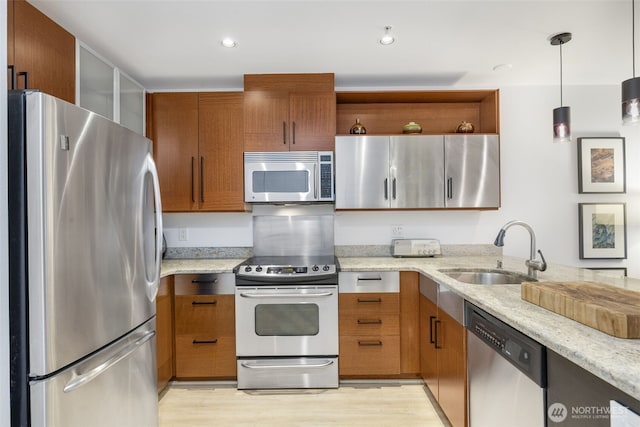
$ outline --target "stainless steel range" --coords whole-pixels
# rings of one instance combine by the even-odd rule
[[[256,238],[263,241],[266,233],[273,239],[273,229],[277,230],[278,241],[288,241],[287,248],[274,248],[266,244],[268,252],[286,255],[258,255],[245,261],[234,269],[236,276],[236,345],[238,389],[325,388],[338,388],[338,263],[331,244],[330,255],[327,248],[309,250],[313,245],[304,244],[296,249],[295,238],[282,236],[290,234],[305,235],[300,241],[308,241],[314,233],[331,234],[329,241],[333,242],[333,217],[315,220],[307,216],[301,217],[288,217],[254,218],[254,251],[266,245],[255,244]],[[285,254],[294,251],[299,255]]]

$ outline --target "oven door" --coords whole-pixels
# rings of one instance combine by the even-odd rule
[[[282,202],[310,202],[319,200],[318,187],[318,152],[277,153],[246,153],[244,155],[244,178],[245,202],[251,203]]]
[[[238,357],[271,356],[329,356],[338,354],[338,291],[335,285],[325,286],[261,286],[257,287],[237,286],[235,295],[236,309],[236,353]]]

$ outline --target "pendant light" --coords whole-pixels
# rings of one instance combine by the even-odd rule
[[[555,35],[551,37],[550,42],[553,46],[560,45],[560,107],[553,109],[553,122],[554,142],[571,142],[570,123],[570,107],[566,106],[563,106],[562,93],[562,45],[570,41],[572,37],[572,33],[564,32]]]
[[[623,125],[632,124],[640,122],[640,77],[635,77],[635,11],[634,0],[632,0],[632,61],[633,77],[622,82],[622,115]]]

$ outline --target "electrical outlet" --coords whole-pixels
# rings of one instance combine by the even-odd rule
[[[392,225],[391,228],[391,233],[392,237],[396,238],[403,237],[403,226],[401,225]]]
[[[188,239],[188,229],[186,228],[179,228],[178,233],[178,240],[181,241],[187,241]]]

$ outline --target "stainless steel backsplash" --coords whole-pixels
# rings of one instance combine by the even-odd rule
[[[295,206],[255,206],[253,210],[253,248],[254,256],[317,256],[334,255],[334,220],[333,205],[297,205]]]

